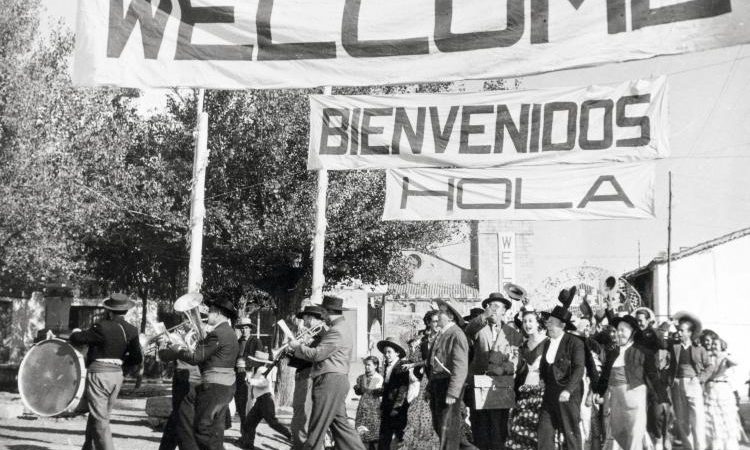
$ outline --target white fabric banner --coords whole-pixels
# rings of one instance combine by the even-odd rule
[[[79,0],[73,82],[79,85],[113,85],[139,88],[183,86],[222,89],[312,87],[326,85],[369,85],[509,77],[730,46],[750,42],[750,0],[284,0]]]
[[[383,220],[585,220],[654,218],[654,162],[639,163],[521,166],[478,170],[472,169],[393,169],[386,172],[386,196]]]
[[[631,81],[613,87],[603,86],[522,91],[495,91],[449,94],[420,94],[389,96],[358,96],[314,95],[310,97],[310,135],[308,161],[308,169],[356,169],[426,167],[455,167],[472,168],[495,167],[515,163],[529,164],[612,162],[628,162],[669,157],[666,77],[656,79]]]

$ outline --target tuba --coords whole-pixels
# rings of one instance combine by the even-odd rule
[[[184,323],[187,328],[185,335],[185,343],[192,351],[196,344],[206,338],[206,334],[200,314],[200,308],[203,298],[201,294],[197,293],[188,293],[177,299],[174,305],[174,310],[178,312],[182,313],[187,317]],[[191,332],[195,335],[189,340]]]

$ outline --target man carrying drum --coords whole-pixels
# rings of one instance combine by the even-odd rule
[[[109,418],[112,409],[123,382],[123,367],[134,366],[142,363],[142,355],[138,335],[138,329],[125,321],[124,314],[136,304],[123,294],[114,293],[101,304],[107,311],[107,317],[97,322],[89,329],[72,333],[69,341],[75,345],[88,345],[85,397],[88,403],[89,414],[85,434],[84,450],[93,449],[114,450]]]

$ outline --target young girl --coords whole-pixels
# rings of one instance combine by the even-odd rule
[[[359,432],[363,442],[368,448],[368,450],[373,450],[377,449],[380,426],[380,398],[377,394],[377,390],[381,389],[383,384],[383,377],[378,373],[379,365],[379,360],[373,356],[369,356],[363,359],[363,363],[365,368],[365,373],[359,376],[354,387],[354,392],[361,396],[355,418],[355,428]]]

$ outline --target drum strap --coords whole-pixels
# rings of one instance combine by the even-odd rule
[[[122,325],[118,323],[117,325],[119,326],[122,332],[125,343],[126,348],[127,350],[127,346],[128,342],[126,333],[123,326]]]

